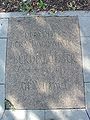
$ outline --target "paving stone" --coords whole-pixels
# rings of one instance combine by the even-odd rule
[[[5,86],[4,85],[0,85],[0,120],[2,116],[4,111],[4,106],[5,94]]]
[[[15,111],[11,110],[5,110],[5,112],[2,119],[0,120],[27,120],[26,117],[26,111],[24,110],[13,110]]]
[[[0,39],[0,83],[5,83],[5,65],[6,51],[6,39]]]
[[[90,24],[89,26],[90,22],[90,17],[79,17],[80,30],[81,37],[82,36],[90,36]]]
[[[44,120],[44,110],[5,110],[5,112],[3,116],[2,120]]]
[[[7,45],[7,50],[6,73],[6,98],[13,103],[16,109],[49,109],[54,108],[52,109],[59,108],[84,108],[84,99],[83,76],[82,72],[81,51],[80,42],[79,29],[78,22],[79,22],[77,17],[32,17],[28,18],[13,18],[9,19],[9,32],[8,37],[9,37]]]
[[[89,120],[89,119],[85,111],[86,110],[76,110],[78,109],[74,110],[75,109],[71,110],[51,110],[51,111],[49,110],[48,109],[45,113],[45,120]]]
[[[81,37],[82,49],[83,63],[84,79],[84,82],[90,82],[90,37]]]
[[[84,78],[84,82],[90,82],[90,56],[89,58],[90,55],[86,56],[83,56],[83,68]]]
[[[84,79],[84,82],[90,82],[90,37],[81,37],[82,49],[83,63]]]
[[[81,37],[82,45],[83,55],[86,56],[90,56],[90,37]]]
[[[90,83],[85,83],[85,94],[86,104],[87,110],[89,114],[90,117]]]
[[[27,112],[26,119],[29,120],[44,120],[44,110],[28,110]]]
[[[7,37],[7,33],[8,25],[8,19],[0,19],[0,37]]]
[[[90,71],[84,70],[84,82],[90,82]]]
[[[55,13],[55,14],[51,12],[51,15],[50,12],[45,11],[41,11],[37,13],[36,14],[36,15],[41,16],[55,16],[53,15],[58,16],[62,16],[60,17],[65,16],[63,17],[68,16],[72,16],[85,17],[90,17],[90,11],[62,11],[64,12],[59,11]],[[35,14],[30,13],[32,14],[28,14],[25,12],[10,12],[6,13],[2,12],[4,13],[0,13],[0,18],[9,18],[14,17],[12,18],[21,17],[28,17],[35,16]]]

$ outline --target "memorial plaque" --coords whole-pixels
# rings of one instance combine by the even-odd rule
[[[84,108],[84,91],[83,84],[82,61],[81,52],[80,39],[79,26],[78,17],[38,17],[34,16],[36,17],[18,18],[10,18],[9,21],[8,38],[7,45],[6,68],[6,99],[7,99],[13,104],[16,109],[46,109],[69,108]]]

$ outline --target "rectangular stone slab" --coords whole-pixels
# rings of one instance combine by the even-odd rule
[[[18,18],[10,18],[9,21],[8,38],[7,45],[6,68],[6,99],[7,99],[13,104],[16,109],[47,109],[68,108],[81,108],[85,107],[84,104],[84,91],[83,84],[82,61],[81,52],[80,39],[79,26],[78,17],[38,17],[34,16],[36,17]]]

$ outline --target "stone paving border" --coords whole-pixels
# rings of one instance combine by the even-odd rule
[[[6,52],[6,48],[7,34],[8,23],[8,19],[2,19],[1,17],[0,22],[0,118],[1,118],[4,112],[5,108],[5,103],[4,105],[5,97],[5,66]]]
[[[5,110],[4,106],[5,94],[5,71],[4,73],[5,67],[5,62],[6,50],[6,46],[8,22],[8,18],[12,17],[16,18],[17,17],[25,17],[36,16],[34,15],[36,14],[30,15],[25,14],[27,13],[16,13],[18,12],[12,13],[0,13],[0,120],[90,120],[90,24],[89,26],[90,20],[90,12],[84,11],[73,11],[75,12],[69,11],[71,12],[65,11],[67,12],[58,12],[54,14],[50,14],[46,12],[41,12],[37,14],[35,15],[37,16],[78,16],[79,20],[80,30],[81,43],[82,47],[83,65],[84,80],[85,94],[85,101],[86,105],[85,109],[69,109],[51,110],[14,110],[16,111],[10,110]]]

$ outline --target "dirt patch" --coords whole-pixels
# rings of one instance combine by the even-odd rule
[[[36,11],[36,12],[45,10],[46,11],[50,11],[54,12],[59,11],[74,10],[90,10],[90,0],[3,0],[5,1],[1,0],[0,1],[0,12],[13,12],[26,11],[30,12],[32,11]]]

